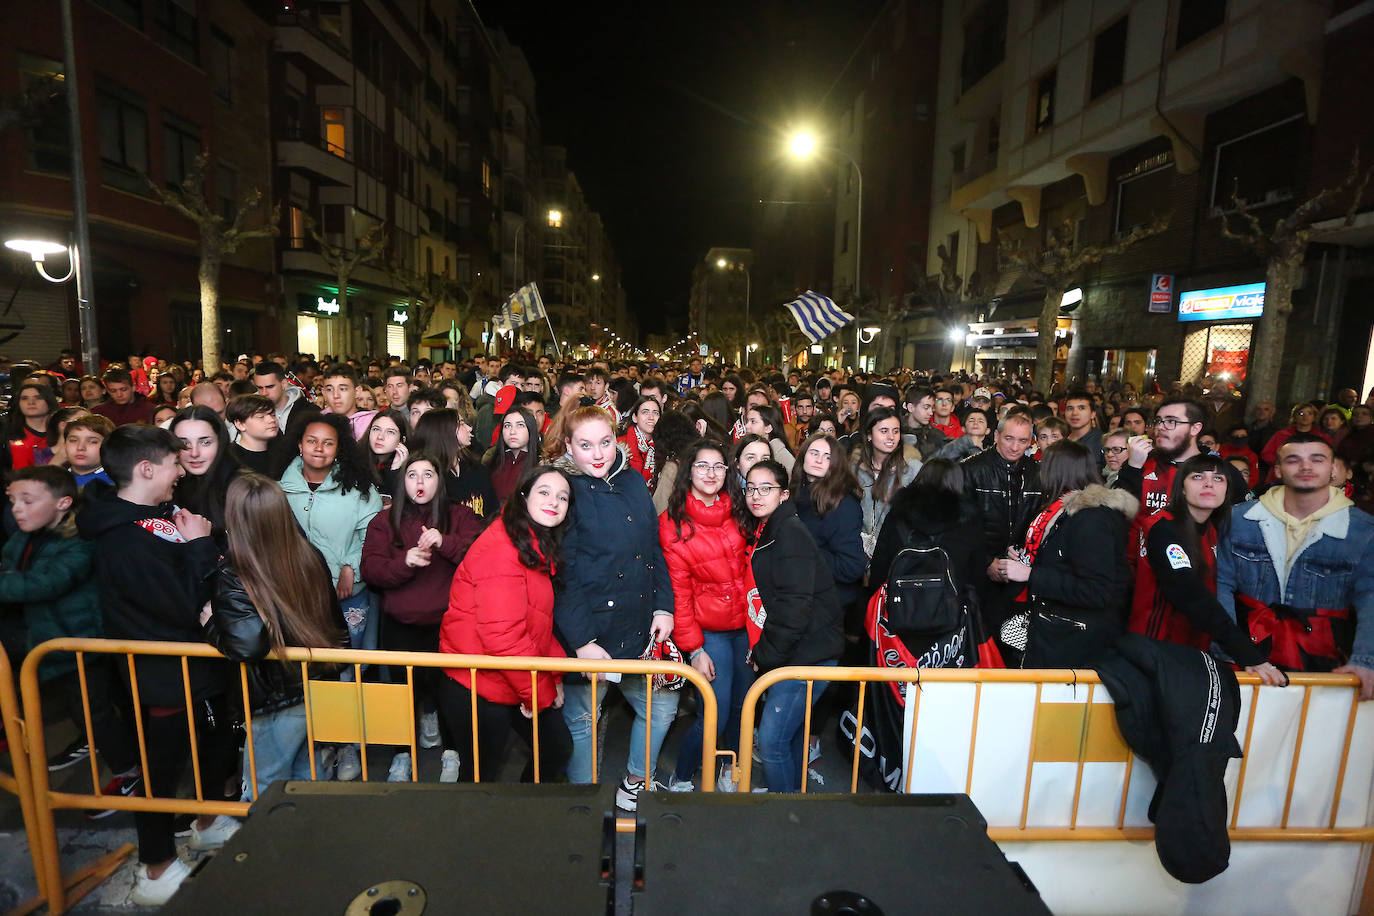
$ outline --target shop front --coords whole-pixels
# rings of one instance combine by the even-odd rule
[[[321,288],[297,294],[296,348],[301,353],[319,356],[324,353],[335,353],[344,351],[347,334],[337,291]]]
[[[1178,321],[1195,324],[1184,335],[1180,374],[1180,380],[1186,383],[1197,383],[1210,376],[1235,384],[1243,382],[1247,374],[1255,319],[1262,317],[1266,284],[1260,283],[1187,291],[1180,293]]]
[[[1039,337],[1038,318],[1009,318],[1004,321],[971,323],[964,345],[972,355],[978,374],[995,377],[1034,375]],[[1057,320],[1055,358],[1053,374],[1056,382],[1063,380],[1074,332],[1072,318],[1062,316]]]

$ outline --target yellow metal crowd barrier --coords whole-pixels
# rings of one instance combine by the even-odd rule
[[[905,683],[904,727],[889,787],[906,792],[960,792],[969,794],[987,819],[989,836],[1016,856],[1041,888],[1088,883],[1066,863],[1097,855],[1096,868],[1121,866],[1122,887],[1139,878],[1139,888],[1166,887],[1157,901],[1141,896],[1111,903],[1146,912],[1209,912],[1217,898],[1191,897],[1176,911],[1181,886],[1135,860],[1129,869],[1122,864],[1155,834],[1146,812],[1155,785],[1152,773],[1131,751],[1120,734],[1110,696],[1094,672],[1088,670],[908,669],[808,667],[779,669],[762,675],[749,689],[743,704],[736,783],[742,793],[752,788],[754,725],[768,689],[785,680],[806,682],[808,707],[819,683],[857,682],[857,706],[840,711],[845,733],[855,735],[848,792],[860,792],[860,762],[879,753],[863,741],[867,692]],[[1261,687],[1258,677],[1240,673],[1241,703],[1236,735],[1245,756],[1231,761],[1226,774],[1229,838],[1236,843],[1230,872],[1207,885],[1229,883],[1228,894],[1248,880],[1258,887],[1274,862],[1308,855],[1310,860],[1286,886],[1274,879],[1277,912],[1324,912],[1301,897],[1320,883],[1343,885],[1328,895],[1326,912],[1371,912],[1373,886],[1356,884],[1365,865],[1363,848],[1374,841],[1374,704],[1359,703],[1359,681],[1352,675],[1292,674],[1288,688]],[[1101,896],[1087,904],[1082,897],[1050,903],[1056,912],[1100,912],[1105,904]],[[1117,859],[1090,850],[1115,844]],[[813,731],[809,710],[803,722],[804,743]],[[801,786],[806,792],[808,763],[803,760]],[[1355,902],[1343,910],[1342,891]]]
[[[661,661],[507,657],[338,649],[286,649],[283,662],[301,665],[312,778],[316,778],[315,742],[356,743],[361,746],[362,779],[368,778],[366,745],[377,744],[408,749],[416,762],[414,672],[416,668],[467,669],[475,685],[480,672],[523,671],[530,673],[533,708],[539,708],[538,672],[644,677],[646,682],[646,760],[651,738],[653,690],[653,675],[676,674],[699,691],[704,729],[702,756],[702,789],[714,789],[717,711],[714,696],[706,676],[686,665]],[[61,913],[67,905],[61,885],[54,815],[55,809],[119,810],[245,816],[251,803],[206,799],[200,785],[201,765],[190,691],[189,658],[223,659],[217,651],[206,644],[148,642],[66,638],[40,643],[25,659],[20,680],[24,714],[28,722],[43,722],[38,667],[53,652],[75,652],[87,734],[91,734],[90,700],[86,680],[86,657],[99,654],[117,657],[136,675],[139,657],[180,658],[195,792],[195,798],[164,797],[168,789],[160,786],[158,798],[145,779],[142,798],[102,794],[97,747],[93,743],[90,761],[92,792],[54,791],[49,783],[42,727],[32,728],[27,744],[31,788],[19,791],[38,877],[52,913]],[[243,775],[252,798],[256,796],[257,764],[253,746],[247,666],[239,663],[237,680],[243,701],[247,730],[248,772]],[[367,664],[405,669],[405,683],[365,683],[360,675]],[[136,676],[129,679],[140,760],[146,773],[148,758]],[[353,681],[311,679],[308,671],[311,664],[351,667]],[[471,758],[474,781],[482,781],[478,728],[472,728]],[[592,780],[598,779],[598,715],[592,715]],[[534,781],[539,783],[539,729],[533,732]],[[589,677],[586,689],[593,691],[591,707],[596,711],[596,677]],[[473,714],[476,719],[477,691],[472,691]],[[633,831],[632,821],[617,828]],[[419,765],[412,765],[412,781]]]

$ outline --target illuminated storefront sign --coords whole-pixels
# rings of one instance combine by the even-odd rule
[[[1178,310],[1179,321],[1204,321],[1260,318],[1263,312],[1265,289],[1265,283],[1254,283],[1245,285],[1181,292]]]

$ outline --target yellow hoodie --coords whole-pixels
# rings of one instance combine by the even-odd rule
[[[1330,497],[1326,504],[1303,519],[1298,519],[1287,513],[1284,507],[1285,486],[1275,486],[1264,493],[1260,498],[1260,504],[1285,525],[1287,549],[1284,565],[1284,580],[1286,581],[1292,565],[1314,524],[1339,511],[1354,506],[1353,502],[1338,489],[1333,487],[1329,488]]]

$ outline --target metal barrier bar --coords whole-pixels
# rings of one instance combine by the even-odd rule
[[[994,669],[910,669],[822,667],[777,668],[760,676],[746,694],[741,714],[737,791],[748,792],[752,787],[753,725],[766,692],[781,681],[884,683],[905,682],[912,716],[919,720],[922,683],[973,683],[975,687],[968,767],[965,777],[965,791],[972,791],[974,755],[978,736],[978,717],[984,684],[1034,684],[1036,692],[1030,739],[1032,751],[1028,763],[1019,826],[988,828],[989,837],[999,842],[1152,840],[1154,827],[1125,826],[1134,755],[1126,756],[1123,785],[1115,826],[1078,826],[1078,811],[1085,758],[1078,756],[1073,807],[1068,827],[1038,827],[1027,824],[1034,748],[1044,684],[1085,685],[1089,688],[1079,747],[1086,745],[1095,686],[1102,684],[1095,672],[1066,669],[1022,670]],[[1244,753],[1228,833],[1235,842],[1317,842],[1374,843],[1374,826],[1339,828],[1335,826],[1359,702],[1357,691],[1353,694],[1329,822],[1327,827],[1287,827],[1312,687],[1359,688],[1359,680],[1352,675],[1290,673],[1290,686],[1303,689],[1303,701],[1280,827],[1237,827],[1237,821],[1260,693],[1258,676],[1237,672],[1238,683],[1253,688],[1243,744]],[[917,728],[913,728],[907,749],[905,783],[910,792]],[[861,725],[855,728],[856,756],[862,736]],[[863,689],[855,719],[861,724]],[[852,774],[850,792],[857,792],[857,781]]]
[[[50,898],[55,881],[60,885],[60,874],[50,871],[49,862],[42,856],[43,845],[36,825],[34,797],[30,771],[30,761],[26,755],[27,741],[25,722],[20,716],[18,700],[14,690],[14,679],[7,653],[0,649],[0,731],[8,743],[13,774],[0,773],[0,787],[15,794],[19,800],[37,886],[40,898]],[[41,723],[41,717],[34,721]]]

